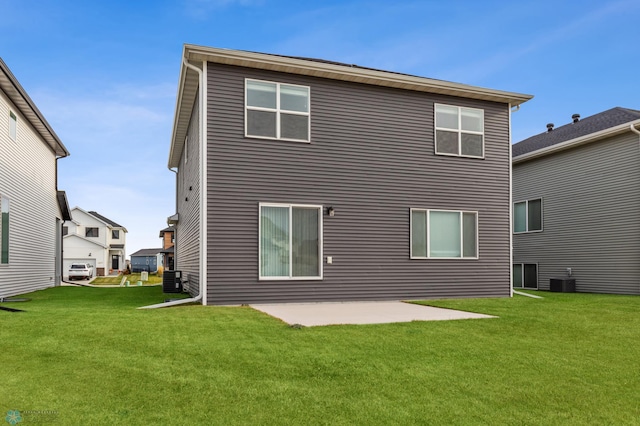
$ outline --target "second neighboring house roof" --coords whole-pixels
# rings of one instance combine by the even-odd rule
[[[169,232],[175,232],[175,227],[171,226],[168,226],[160,231],[159,237],[162,238],[164,234],[164,233]]]
[[[141,249],[134,253],[129,256],[133,257],[138,257],[155,256],[163,251],[163,249],[161,248],[153,248],[149,249]]]
[[[125,228],[123,226],[101,215],[94,211],[88,211],[89,214],[110,225],[113,227]]]
[[[599,132],[624,124],[633,122],[640,119],[640,111],[620,107],[616,107],[562,126],[528,138],[513,145],[512,148],[512,153],[514,160],[518,157],[560,144],[568,141]]]
[[[0,88],[16,106],[24,117],[28,120],[43,140],[53,151],[58,157],[65,157],[69,155],[68,151],[35,104],[2,59],[0,57]]]

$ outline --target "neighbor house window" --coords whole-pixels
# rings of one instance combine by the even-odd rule
[[[478,259],[478,239],[477,212],[415,209],[411,209],[411,258],[459,258]]]
[[[513,288],[538,289],[538,268],[537,264],[512,264],[512,284]]]
[[[322,206],[267,204],[259,204],[259,267],[260,279],[317,279],[322,277]]]
[[[484,111],[481,109],[469,108],[447,105],[435,104],[435,150],[436,154],[468,157],[480,158],[484,158]]]
[[[246,79],[245,100],[246,104],[245,117],[245,136],[300,141],[310,141],[310,87]]]
[[[16,141],[17,139],[17,119],[16,115],[12,112],[10,110],[9,115],[9,135],[12,140]]]
[[[62,229],[62,234],[63,236],[68,235],[68,228],[67,226],[63,226]]]
[[[513,216],[513,232],[516,233],[533,232],[542,231],[543,227],[542,222],[542,199],[533,199],[530,200],[514,203]]]
[[[9,199],[3,196],[0,196],[0,264],[9,264],[9,211],[10,213]]]
[[[98,237],[99,235],[98,228],[96,227],[87,227],[85,230],[85,236],[88,237]]]
[[[112,239],[119,239],[120,237],[120,231],[118,230],[112,230]]]

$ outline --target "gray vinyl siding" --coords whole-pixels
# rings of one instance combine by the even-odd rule
[[[175,269],[183,272],[183,280],[188,280],[188,284],[184,284],[187,291],[194,296],[199,293],[199,274],[200,216],[199,147],[198,143],[199,133],[199,102],[196,98],[190,121],[187,139],[181,158],[177,180],[177,193],[179,221],[176,228],[175,263]],[[187,155],[187,161],[185,165],[185,150]]]
[[[9,265],[0,264],[0,297],[7,297],[56,285],[56,262],[60,262],[56,249],[56,221],[60,216],[56,195],[55,178],[56,174],[54,153],[40,138],[36,132],[4,94],[0,91],[0,173],[0,195],[8,197],[10,201],[9,238]],[[9,108],[17,117],[17,141],[10,139],[8,132]]]
[[[629,132],[625,134],[523,163],[514,165],[513,176],[514,201],[543,197],[543,232],[514,235],[514,263],[538,263],[538,283],[540,289],[549,289],[549,278],[566,276],[566,269],[571,268],[578,292],[640,294],[640,161],[638,137]]]
[[[208,141],[208,303],[221,304],[292,301],[371,300],[506,296],[510,295],[508,105],[440,96],[388,88],[221,65],[209,64],[207,111]],[[323,206],[324,276],[322,280],[300,281],[258,281],[258,206],[259,202],[312,204]],[[311,143],[244,138],[244,78],[251,78],[311,86]],[[410,260],[410,208],[452,209],[478,211],[480,260]],[[434,155],[434,106],[435,102],[485,109],[485,160]],[[325,212],[328,206],[334,206],[335,216],[330,218]],[[326,264],[326,256],[333,256],[333,265]]]

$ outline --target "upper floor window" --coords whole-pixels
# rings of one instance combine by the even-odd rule
[[[9,264],[9,212],[9,199],[3,196],[0,196],[0,264]]]
[[[99,229],[96,227],[87,227],[85,230],[85,236],[88,237],[98,237],[99,235]]]
[[[309,142],[310,138],[310,87],[286,84],[246,79],[245,108],[245,136],[273,139],[278,139]]]
[[[16,115],[12,112],[10,110],[9,115],[9,135],[12,140],[16,141],[17,139],[17,119]]]
[[[118,230],[112,230],[112,239],[119,239],[120,237],[120,231]]]
[[[484,111],[480,109],[462,107],[438,104],[435,104],[435,150],[436,154],[479,158],[484,158]]]
[[[68,226],[63,226],[62,229],[62,234],[63,236],[68,235]]]
[[[411,209],[411,258],[465,258],[478,259],[478,237],[477,212]]]
[[[513,232],[516,233],[535,232],[542,231],[543,227],[542,214],[542,200],[540,198],[514,203],[513,216]]]

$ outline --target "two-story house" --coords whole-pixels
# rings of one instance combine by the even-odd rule
[[[67,273],[70,264],[79,262],[93,264],[97,276],[116,274],[126,268],[125,262],[126,248],[126,228],[94,211],[87,211],[75,206],[71,211],[72,221],[66,222],[63,229],[64,239],[63,247],[64,253],[64,272]]]
[[[267,302],[417,299],[447,297],[506,297],[511,295],[510,166],[510,110],[528,100],[531,96],[322,60],[184,45],[168,167],[177,171],[177,211],[167,220],[176,227],[176,270],[180,270],[190,293],[204,304],[229,304]]]
[[[48,122],[5,63],[0,58],[0,299],[60,284],[62,271],[61,236],[63,221],[71,219],[65,192],[57,189],[57,160],[70,155]]]
[[[162,256],[163,254],[162,264],[166,269],[170,270],[174,270],[175,232],[175,228],[172,226],[170,226],[161,230],[159,236],[162,240]]]
[[[582,119],[575,113],[567,124],[557,127],[550,123],[546,131],[513,145],[513,199],[514,203],[513,240],[513,286],[546,290],[550,288],[550,279],[571,277],[575,279],[576,292],[640,294],[640,141],[640,111],[617,107]]]

